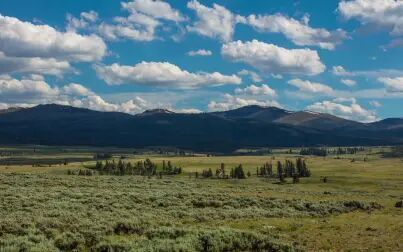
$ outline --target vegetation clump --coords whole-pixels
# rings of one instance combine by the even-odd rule
[[[321,156],[325,157],[328,154],[326,149],[324,148],[316,148],[310,147],[312,148],[302,148],[300,151],[300,155],[306,155]]]
[[[97,171],[102,175],[118,175],[120,176],[129,175],[153,176],[157,175],[158,166],[149,159],[143,161],[139,161],[133,164],[130,162],[126,162],[119,158],[119,162],[115,162],[115,160],[110,161],[106,160],[104,164],[102,161],[97,161],[94,168]],[[173,166],[170,161],[167,162],[163,161],[161,169],[158,175],[174,175],[182,173],[182,167]]]

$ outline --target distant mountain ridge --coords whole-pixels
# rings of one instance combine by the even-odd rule
[[[0,144],[29,144],[134,147],[167,146],[199,151],[230,152],[238,148],[247,147],[271,147],[341,145],[386,145],[403,144],[403,119],[394,118],[372,123],[362,123],[348,120],[327,114],[304,111],[294,112],[274,107],[248,106],[228,111],[194,114],[176,113],[168,110],[160,109],[149,110],[137,115],[133,115],[116,112],[100,112],[87,109],[51,104],[28,108],[4,111],[0,111]]]

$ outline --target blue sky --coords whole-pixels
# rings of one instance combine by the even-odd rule
[[[312,110],[366,122],[389,117],[400,117],[403,103],[403,68],[401,59],[403,54],[403,1],[390,0],[268,1],[225,0],[221,1],[158,1],[152,0],[104,1],[2,0],[0,4],[0,108],[15,106],[31,106],[43,103],[57,103],[106,111],[120,111],[135,114],[151,108],[166,108],[179,112],[191,112],[225,110],[253,104],[265,106],[276,106],[291,110]]]

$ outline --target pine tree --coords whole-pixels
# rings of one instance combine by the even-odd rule
[[[120,159],[117,165],[117,169],[119,173],[119,175],[123,176],[124,174],[125,176],[125,166],[122,160]]]
[[[171,163],[171,161],[168,161],[167,165],[167,169],[166,167],[168,174],[169,172],[169,174],[173,172],[173,167]]]
[[[238,179],[245,179],[246,177],[241,163],[239,166],[235,167],[234,172],[234,177]]]
[[[284,182],[285,181],[284,179],[283,166],[281,162],[279,160],[277,163],[277,175],[280,181],[280,182]]]

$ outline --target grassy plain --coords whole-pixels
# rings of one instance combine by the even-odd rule
[[[183,174],[175,176],[165,176],[161,179],[136,176],[87,176],[67,175],[67,170],[84,169],[93,165],[94,161],[81,162],[58,165],[33,167],[29,165],[0,165],[0,251],[218,251],[290,251],[295,250],[318,251],[403,251],[403,211],[393,205],[403,198],[403,161],[398,158],[390,159],[382,158],[380,153],[389,149],[374,148],[354,155],[319,157],[305,157],[313,177],[302,178],[300,184],[293,184],[289,178],[287,184],[276,184],[277,180],[256,177],[256,168],[265,162],[297,158],[298,154],[285,154],[285,150],[274,150],[272,154],[264,156],[208,156],[185,157],[153,155],[133,155],[131,150],[113,150],[115,157],[126,155],[125,161],[137,161],[147,157],[159,164],[166,160],[183,167]],[[52,158],[62,160],[68,157],[80,157],[91,158],[95,149],[38,148],[2,147],[0,151],[16,157],[28,159]],[[223,161],[227,170],[240,163],[253,175],[245,180],[201,179],[189,175],[210,168],[214,171]],[[327,184],[320,181],[323,176],[329,177]]]

